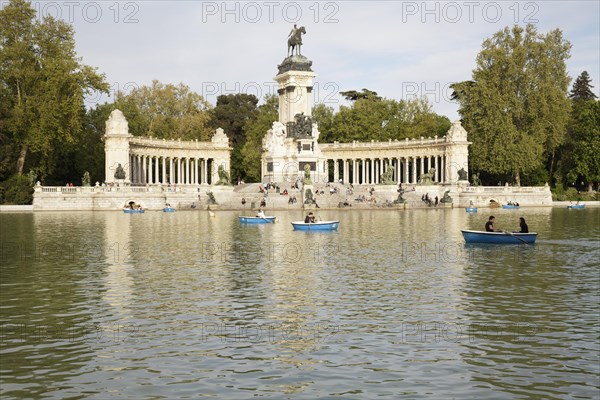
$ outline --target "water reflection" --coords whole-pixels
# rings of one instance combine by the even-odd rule
[[[2,325],[0,394],[7,397],[78,397],[84,393],[99,397],[109,392],[120,398],[136,398],[142,393],[157,397],[180,398],[194,394],[229,397],[302,395],[309,398],[363,394],[410,398],[425,397],[496,398],[594,396],[598,391],[598,240],[597,209],[575,214],[557,209],[494,210],[500,227],[509,228],[522,214],[540,235],[536,246],[465,246],[459,229],[481,229],[489,213],[470,215],[461,210],[432,209],[408,211],[322,212],[322,219],[341,219],[340,232],[320,233],[293,232],[289,221],[302,219],[302,213],[280,213],[280,223],[252,226],[239,224],[236,213],[216,212],[214,218],[204,211],[153,212],[137,215],[117,213],[57,213],[0,215],[2,231],[2,269],[0,315]],[[67,338],[61,333],[19,334],[17,326],[24,321],[46,326],[72,327]]]

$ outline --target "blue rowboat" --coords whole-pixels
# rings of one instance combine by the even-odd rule
[[[520,207],[521,206],[513,205],[502,205],[502,208],[505,209],[519,209]]]
[[[489,232],[468,230],[461,230],[466,243],[480,243],[503,244],[534,244],[538,234],[534,232],[528,233],[493,232]]]
[[[143,213],[146,211],[143,209],[136,209],[124,208],[123,211],[125,213],[132,214],[139,213]]]
[[[276,217],[274,216],[256,217],[244,216],[239,216],[239,219],[241,223],[250,224],[260,224],[275,223],[275,221]]]
[[[567,208],[570,209],[584,209],[585,207],[585,205],[583,204],[578,204],[574,205],[568,205]]]
[[[311,223],[306,223],[303,221],[297,221],[291,222],[294,230],[303,231],[328,231],[337,230],[339,225],[339,219],[334,221],[322,221]]]
[[[477,212],[477,208],[475,207],[466,207],[466,212],[470,213],[475,212]]]
[[[171,207],[165,207],[164,209],[163,207],[163,212],[171,212],[169,213],[175,212],[175,208]]]

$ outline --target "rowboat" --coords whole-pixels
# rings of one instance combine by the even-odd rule
[[[568,205],[567,208],[570,209],[583,209],[585,208],[585,204],[577,204],[575,205]]]
[[[466,243],[481,243],[504,244],[534,244],[538,234],[534,232],[526,233],[496,232],[491,232],[468,230],[461,230]]]
[[[475,207],[466,207],[466,212],[470,213],[474,212],[477,212],[477,208]]]
[[[505,209],[518,209],[521,207],[517,205],[510,205],[506,204],[508,205],[502,205],[502,208]]]
[[[246,216],[239,216],[240,223],[251,224],[258,224],[275,223],[275,221],[276,217],[274,216],[256,217]]]
[[[171,207],[165,207],[164,209],[163,207],[163,212],[171,212],[169,213],[175,212],[175,208]]]
[[[291,222],[294,230],[303,231],[328,231],[337,230],[339,225],[339,219],[334,221],[322,221],[311,223],[306,223],[303,221],[295,221]]]
[[[139,213],[143,213],[146,211],[143,209],[136,209],[124,208],[123,211],[125,213],[132,214]]]

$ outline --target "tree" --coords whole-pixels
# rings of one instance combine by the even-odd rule
[[[474,169],[493,174],[513,174],[516,185],[520,185],[521,174],[534,171],[548,160],[549,168],[553,168],[555,150],[563,143],[569,111],[569,104],[566,93],[570,79],[567,74],[565,61],[569,56],[570,44],[563,39],[561,30],[554,30],[545,35],[538,34],[532,24],[524,28],[515,25],[511,31],[508,27],[484,41],[482,50],[477,57],[477,64],[472,80],[453,84],[454,96],[460,103],[459,112],[472,143],[470,157]]]
[[[263,104],[258,107],[258,111],[255,119],[247,121],[243,128],[245,137],[245,142],[241,151],[243,169],[246,175],[246,179],[251,182],[262,182],[261,169],[261,161],[263,145],[262,142],[268,130],[272,128],[272,123],[278,119],[278,97],[275,95],[267,95]]]
[[[593,100],[597,97],[590,88],[594,88],[591,84],[591,79],[587,71],[583,71],[577,78],[574,83],[571,91],[568,97],[575,101],[584,100]]]
[[[352,90],[340,92],[341,95],[345,97],[345,99],[351,101],[355,101],[359,99],[364,99],[381,100],[382,98],[375,92],[365,88],[363,88],[361,92],[355,91],[357,90]]]
[[[96,91],[107,92],[108,86],[103,76],[90,66],[81,64],[76,54],[73,28],[63,21],[48,16],[41,21],[35,21],[35,11],[26,0],[11,0],[0,12],[0,113],[4,120],[1,126],[0,137],[8,138],[8,148],[16,149],[16,174],[22,174],[29,156],[33,156],[36,161],[28,164],[41,175],[47,175],[53,171],[56,161],[56,149],[73,142],[76,134],[81,128],[84,116],[83,108],[84,96]]]
[[[130,132],[137,136],[148,136],[165,139],[198,140],[205,141],[210,139],[214,131],[210,128],[211,106],[201,95],[191,91],[189,87],[181,83],[177,85],[169,84],[164,84],[154,80],[150,86],[143,86],[134,89],[128,94],[119,93],[115,106],[123,112],[129,123]]]
[[[334,109],[331,107],[329,107],[322,103],[320,103],[313,107],[312,112],[312,116],[314,121],[318,124],[320,135],[319,141],[324,143],[329,142],[333,142],[331,136],[334,119]]]
[[[341,106],[339,112],[334,115],[329,128],[325,125],[321,132],[323,139],[329,141],[350,142],[354,140],[361,141],[382,141],[409,138],[427,137],[436,135],[443,136],[450,126],[449,120],[434,113],[426,98],[403,100],[399,101],[372,96],[364,98],[359,98],[349,106]]]
[[[596,100],[579,100],[574,102],[572,117],[568,131],[568,138],[562,152],[561,164],[564,176],[568,182],[578,182],[582,181],[587,183],[588,191],[591,192],[593,188],[593,184],[600,182],[600,140],[600,101]]]
[[[245,179],[246,177],[243,167],[243,157],[241,151],[244,145],[246,137],[245,138],[244,127],[247,123],[256,119],[258,100],[255,95],[239,93],[218,96],[216,105],[212,112],[211,126],[214,128],[222,128],[228,136],[233,149],[231,157],[231,171],[232,181],[236,181],[236,178]]]

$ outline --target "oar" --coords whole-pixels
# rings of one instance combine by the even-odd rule
[[[270,221],[270,220],[264,217],[261,217],[261,218],[270,223],[274,223],[274,221]]]
[[[517,236],[510,232],[502,231],[504,233],[508,235],[512,236],[516,238],[520,241],[526,245],[528,245],[528,243],[523,239],[518,236]]]

